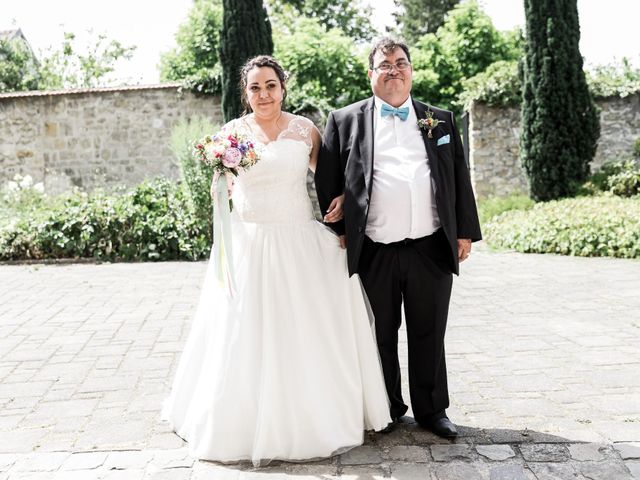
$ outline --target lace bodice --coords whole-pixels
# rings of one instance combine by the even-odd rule
[[[247,171],[243,172],[236,178],[232,196],[234,213],[241,221],[257,223],[292,223],[305,222],[314,219],[312,205],[307,192],[306,181],[310,154],[312,149],[312,135],[313,123],[304,117],[295,117],[289,123],[286,129],[282,131],[276,139],[265,144],[259,141],[249,125],[243,118],[237,119],[226,125],[223,129],[240,132],[253,140],[260,160]]]

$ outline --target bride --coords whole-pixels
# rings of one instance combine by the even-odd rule
[[[197,458],[225,462],[249,460],[258,466],[274,459],[297,461],[331,456],[363,443],[365,429],[382,430],[390,423],[388,401],[370,321],[370,312],[357,275],[349,279],[346,268],[346,254],[336,236],[314,218],[306,187],[307,168],[315,169],[321,135],[309,120],[283,111],[286,74],[273,57],[261,56],[248,60],[241,73],[243,101],[249,114],[228,123],[222,130],[241,132],[251,138],[260,153],[259,161],[236,178],[233,190],[232,235],[235,276],[235,293],[231,298],[218,283],[210,260],[197,311],[162,414],[178,434],[188,442],[191,454]],[[338,198],[327,221],[336,221],[342,216]]]

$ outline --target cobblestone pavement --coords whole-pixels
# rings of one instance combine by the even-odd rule
[[[480,247],[462,267],[462,277],[455,279],[447,341],[451,404],[448,415],[460,427],[461,435],[454,443],[442,440],[410,423],[390,434],[367,436],[364,446],[322,462],[300,464],[276,463],[260,470],[245,464],[227,466],[192,460],[182,441],[158,420],[160,405],[167,392],[186,335],[206,265],[202,263],[24,265],[0,265],[0,480],[17,479],[280,479],[335,478],[355,480],[387,478],[444,480],[571,479],[640,479],[640,261],[592,259],[487,252]],[[406,359],[405,342],[400,347]]]

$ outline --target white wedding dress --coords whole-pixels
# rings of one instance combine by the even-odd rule
[[[196,314],[162,415],[188,443],[190,452],[196,458],[227,462],[250,459],[257,466],[275,459],[296,461],[330,456],[362,444],[365,429],[381,430],[390,422],[388,402],[375,341],[370,324],[370,311],[358,277],[348,278],[345,251],[339,247],[339,240],[328,228],[315,220],[306,187],[306,180],[311,143],[311,121],[297,116],[275,141],[257,147],[261,157],[256,165],[236,178],[233,194],[232,231],[236,290],[232,299],[218,283],[210,260]],[[250,134],[246,121],[239,119],[226,126]]]

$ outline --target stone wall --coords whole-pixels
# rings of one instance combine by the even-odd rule
[[[165,85],[75,90],[52,92],[24,92],[0,95],[0,185],[18,174],[32,176],[35,182],[43,182],[48,193],[58,193],[76,185],[88,191],[99,186],[134,185],[144,179],[159,175],[175,178],[180,174],[169,145],[172,128],[180,119],[198,116],[208,117],[215,123],[222,123],[219,98],[180,90],[178,83]]]
[[[520,112],[519,108],[502,108],[490,107],[481,103],[474,103],[469,112],[469,157],[472,179],[477,196],[482,197],[497,195],[502,196],[519,192],[526,193],[528,189],[526,177],[520,165],[519,154]],[[615,97],[597,100],[600,111],[601,134],[597,151],[591,168],[594,172],[607,160],[631,154],[635,140],[640,136],[640,92],[623,98]]]

